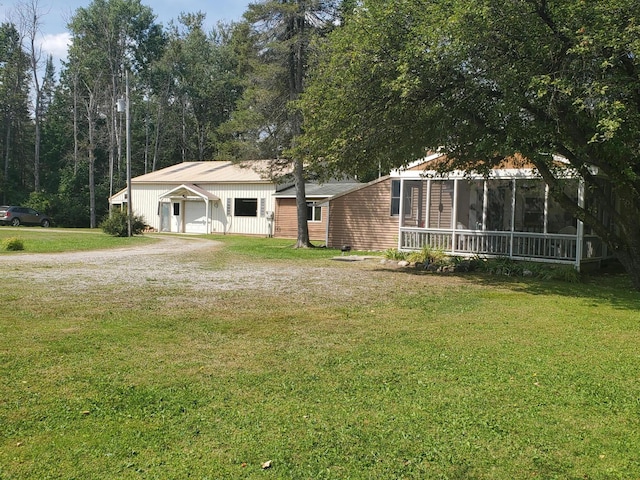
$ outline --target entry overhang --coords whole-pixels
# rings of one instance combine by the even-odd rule
[[[175,188],[166,192],[160,196],[160,199],[167,199],[179,197],[196,197],[205,201],[211,201],[213,202],[220,201],[220,198],[213,194],[193,184],[183,184]]]
[[[219,206],[220,201],[219,197],[193,184],[183,184],[166,192],[159,197],[160,202],[168,202],[178,200],[197,201],[195,202],[203,201],[205,205],[205,215],[206,229],[205,234],[211,234],[211,204],[215,207]],[[184,223],[181,228],[183,233],[185,229]],[[184,218],[183,216],[182,222],[184,222]]]

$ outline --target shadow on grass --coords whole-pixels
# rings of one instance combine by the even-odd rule
[[[491,287],[501,288],[536,295],[556,295],[580,298],[591,301],[594,306],[600,304],[608,304],[615,308],[640,311],[640,292],[634,289],[628,275],[616,269],[605,269],[584,276],[580,283],[572,283],[555,280],[546,280],[534,278],[503,276],[476,271],[465,273],[435,273],[413,268],[386,268],[384,271],[412,276],[441,276],[445,282],[447,277],[454,277],[464,279],[476,284]]]

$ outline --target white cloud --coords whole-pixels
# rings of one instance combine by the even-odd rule
[[[69,46],[71,42],[71,36],[69,32],[63,32],[65,33],[51,34],[45,34],[41,44],[43,53],[47,56],[51,54],[55,60],[66,59]]]

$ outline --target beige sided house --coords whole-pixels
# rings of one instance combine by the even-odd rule
[[[325,204],[327,226],[326,237],[326,245],[331,248],[340,248],[348,246],[355,250],[381,250],[398,247],[399,210],[400,206],[400,180],[386,176],[366,184],[362,184],[350,191],[336,196],[328,200]]]
[[[325,241],[328,227],[328,209],[327,200],[362,185],[362,183],[350,181],[335,181],[322,184],[310,183],[305,185],[305,191],[307,203],[307,220],[310,241]],[[282,189],[275,194],[276,203],[275,216],[274,236],[282,238],[297,238],[297,219],[296,190],[293,185]]]
[[[278,186],[262,172],[268,171],[270,162],[265,160],[238,164],[228,161],[183,162],[157,171],[133,178],[131,183],[132,193],[132,209],[135,215],[141,215],[149,226],[158,232],[195,233],[227,233],[272,236],[275,205],[274,195]],[[110,204],[124,207],[127,203],[127,192],[125,188],[108,199]]]
[[[439,174],[436,167],[447,158],[440,154],[433,154],[389,175],[328,200],[327,247],[339,248],[346,245],[359,250],[380,250],[395,248],[406,251],[419,250],[425,247],[441,249],[450,255],[466,256],[499,257],[573,265],[578,269],[611,257],[606,245],[594,232],[563,209],[550,195],[549,188],[526,160],[515,156],[486,177],[459,171]],[[582,205],[592,202],[578,176],[565,165],[566,181],[565,194]],[[604,209],[596,209],[605,224],[611,223]],[[562,167],[567,161],[557,156],[558,166]]]

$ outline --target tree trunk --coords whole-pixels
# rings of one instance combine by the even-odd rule
[[[162,119],[162,110],[161,103],[159,100],[158,104],[158,108],[156,116],[156,122],[154,143],[153,154],[152,166],[151,171],[154,172],[156,171],[160,146],[160,140],[161,130],[160,126]]]
[[[313,246],[310,241],[308,232],[307,213],[306,192],[305,187],[304,168],[302,160],[294,160],[294,181],[296,189],[297,220],[297,239],[296,248],[308,248]]]
[[[9,169],[10,161],[11,139],[11,120],[10,116],[6,116],[6,133],[4,149],[5,148],[3,179],[3,198],[2,203],[5,204],[7,203],[7,193],[9,182]]]
[[[89,102],[87,106],[88,136],[88,174],[90,210],[90,228],[96,228],[95,189],[95,130],[94,119],[95,99],[93,94],[89,92]]]
[[[632,198],[624,198],[625,192],[618,192],[618,197],[622,197],[620,221],[617,230],[620,239],[617,243],[617,245],[613,245],[616,256],[630,277],[635,289],[640,291],[640,212],[635,206]]]
[[[41,50],[36,41],[40,30],[41,20],[41,15],[38,0],[33,0],[18,5],[18,9],[23,32],[27,36],[28,44],[28,54],[33,83],[34,105],[34,125],[35,129],[34,150],[34,192],[40,191],[40,154],[41,132],[41,100],[43,95],[38,72],[40,66]]]
[[[78,77],[76,72],[73,75],[73,138],[74,142],[73,161],[73,172],[75,176],[77,174],[79,158],[79,132],[78,109]]]
[[[633,248],[619,250],[616,255],[617,258],[621,263],[630,277],[634,288],[640,291],[640,243]]]

